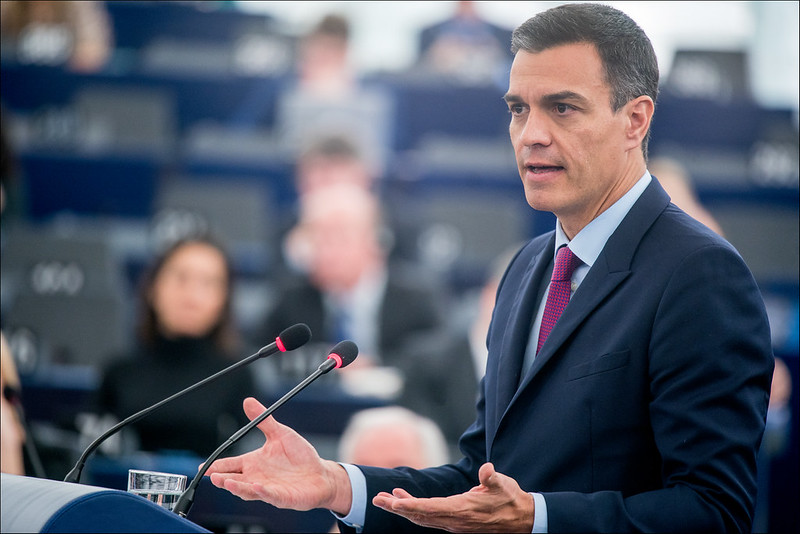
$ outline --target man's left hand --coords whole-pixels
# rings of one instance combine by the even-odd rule
[[[373,498],[373,504],[385,510],[399,515],[421,526],[442,529],[453,532],[531,532],[533,527],[534,511],[534,504],[532,495],[523,491],[515,480],[496,471],[491,463],[485,463],[479,470],[479,485],[462,494],[439,498],[417,498],[400,488],[394,489],[392,493],[381,492]]]

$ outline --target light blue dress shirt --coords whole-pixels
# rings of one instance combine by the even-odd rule
[[[639,198],[651,181],[651,175],[646,172],[626,194],[587,225],[570,242],[564,232],[559,221],[556,221],[554,257],[561,246],[567,245],[582,263],[574,270],[571,281],[571,296],[573,295],[599,256],[607,241]],[[351,483],[353,499],[349,514],[344,517],[334,514],[339,520],[361,532],[365,519],[367,502],[366,480],[360,469],[350,464],[341,464],[347,472]],[[549,290],[545,290],[530,336],[523,364],[525,370],[529,370],[535,357],[536,347],[544,309]],[[547,533],[547,510],[546,501],[540,493],[532,493],[535,508],[533,533]]]

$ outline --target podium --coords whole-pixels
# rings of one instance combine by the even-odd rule
[[[124,491],[2,473],[0,477],[0,490],[2,514],[0,518],[0,532],[70,532],[103,533],[163,532],[186,533],[211,532],[196,524],[169,511],[141,497]]]

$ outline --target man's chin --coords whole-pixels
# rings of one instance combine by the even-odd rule
[[[552,202],[548,199],[546,194],[541,191],[531,191],[526,188],[526,200],[530,207],[538,211],[549,212],[553,212],[554,206]]]

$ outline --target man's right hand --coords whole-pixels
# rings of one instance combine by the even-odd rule
[[[212,464],[207,472],[215,486],[223,488],[244,500],[261,500],[277,507],[303,511],[315,508],[325,508],[344,516],[350,511],[352,492],[346,470],[335,462],[321,459],[312,445],[292,429],[277,422],[271,415],[258,425],[266,439],[265,444],[260,448],[236,457],[219,459]],[[254,398],[247,398],[244,402],[244,411],[251,421],[267,409]]]

